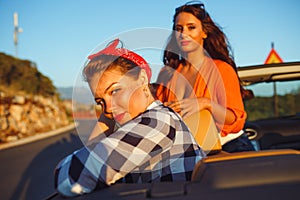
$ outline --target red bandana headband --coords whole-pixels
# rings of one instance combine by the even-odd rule
[[[111,55],[115,56],[122,57],[131,61],[146,71],[147,76],[149,80],[148,79],[149,83],[152,75],[151,70],[151,69],[147,62],[139,55],[131,51],[124,48],[116,48],[119,43],[119,39],[115,39],[111,44],[104,49],[96,53],[89,56],[88,55],[88,59],[92,60],[94,58],[100,55]]]

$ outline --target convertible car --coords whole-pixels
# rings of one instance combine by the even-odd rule
[[[271,108],[271,112],[269,116],[248,120],[245,126],[245,130],[250,138],[256,146],[257,150],[278,149],[295,149],[300,150],[300,106],[299,102],[300,94],[300,62],[294,62],[292,63],[283,63],[244,67],[239,67],[239,75],[245,87],[252,87],[255,89],[265,87],[273,93],[271,97],[265,98],[258,96],[245,102],[245,104],[248,115],[263,112],[267,113],[266,108]],[[253,106],[255,99],[257,103],[265,102],[264,103]],[[286,94],[282,94],[283,91]],[[251,106],[251,101],[253,102]],[[259,106],[263,108],[258,108]]]
[[[254,117],[245,124],[245,130],[256,148],[254,152],[228,153],[222,152],[219,144],[216,140],[216,130],[213,124],[213,120],[209,113],[204,111],[194,118],[185,120],[193,132],[199,124],[207,128],[202,129],[203,133],[195,133],[197,141],[201,144],[208,154],[207,158],[200,161],[195,167],[192,177],[192,181],[184,182],[168,182],[137,184],[115,184],[102,190],[94,191],[93,193],[73,198],[77,200],[116,199],[140,200],[147,199],[218,199],[224,200],[229,199],[257,200],[264,199],[299,199],[300,195],[300,118],[297,102],[290,100],[290,102],[285,102],[287,106],[293,105],[292,112],[287,116],[276,115],[262,119],[260,115],[254,116],[257,109],[249,104],[260,96],[256,95],[254,90],[249,90],[252,86],[288,82],[295,87],[292,81],[296,81],[300,88],[300,62],[294,62],[292,63],[286,63],[239,67],[238,72],[244,86],[248,89],[250,96],[246,102],[246,110],[250,106],[249,117]],[[46,199],[65,199],[57,194],[53,194]],[[264,98],[260,107],[267,107],[267,102]],[[269,96],[270,102],[277,102]],[[275,89],[275,85],[270,85]],[[279,96],[275,93],[274,97]],[[294,95],[298,95],[296,91]]]

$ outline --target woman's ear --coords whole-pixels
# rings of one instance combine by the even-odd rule
[[[205,39],[207,38],[207,33],[204,31],[202,31],[202,38]]]
[[[149,82],[148,77],[145,70],[143,69],[141,69],[139,76],[139,81],[141,81],[141,84],[144,85],[148,85]]]

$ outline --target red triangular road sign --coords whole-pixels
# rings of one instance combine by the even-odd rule
[[[276,49],[272,48],[267,58],[268,59],[266,59],[264,64],[278,63],[282,63],[283,61],[276,51],[274,50]]]

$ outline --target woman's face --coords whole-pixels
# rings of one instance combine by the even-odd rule
[[[207,36],[203,29],[201,21],[192,14],[187,12],[183,12],[179,14],[178,14],[175,21],[175,29],[176,33],[175,33],[178,46],[182,49],[181,50],[187,53],[195,51],[199,49],[202,49],[204,40]]]
[[[117,69],[111,69],[101,73],[95,74],[89,83],[90,88],[94,96],[96,103],[102,105],[106,112],[111,113],[115,121],[122,125],[135,117],[146,110],[148,101],[147,97],[143,89],[148,82],[146,78],[142,75],[146,73],[141,73],[138,79],[136,80],[129,76],[125,75]]]

